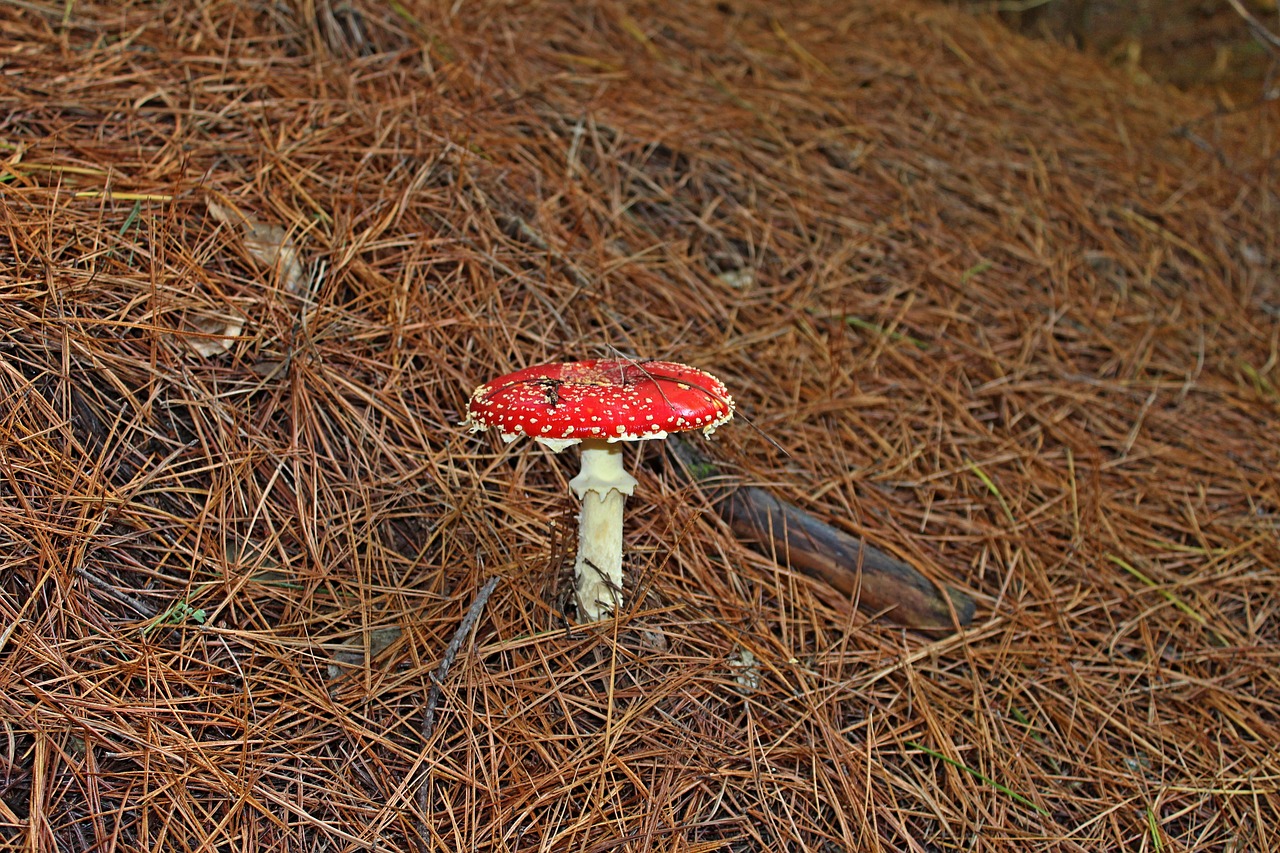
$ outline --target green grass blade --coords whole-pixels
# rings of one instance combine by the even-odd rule
[[[951,765],[992,787],[1023,805],[1033,809],[1042,815],[1049,816],[1049,811],[1035,803],[1026,797],[995,781],[980,772],[914,741],[907,741],[906,745]]]
[[[1160,587],[1157,583],[1131,564],[1116,555],[1106,554],[1107,559],[1120,567],[1133,577],[1148,587],[1152,588],[1181,611],[1192,618],[1202,626],[1208,627],[1208,623],[1205,618],[1173,593]]]
[[[989,490],[997,499],[1005,515],[1011,524],[1016,524],[1014,517],[1008,505],[999,489],[992,479],[971,459],[967,459],[966,463],[969,470],[979,477]]]

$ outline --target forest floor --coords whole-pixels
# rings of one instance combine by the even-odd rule
[[[1273,851],[1280,841],[1280,260],[1276,103],[1228,108],[947,7],[889,0],[795,3],[782,17],[764,0],[707,3],[33,2],[0,5],[0,625],[0,839],[29,851],[876,851]],[[694,363],[726,381],[741,416],[700,446],[733,481],[761,486],[842,532],[871,542],[976,602],[973,622],[925,635],[740,539],[652,442],[626,448],[639,487],[627,504],[625,604],[615,618],[584,626],[573,619],[574,456],[461,428],[475,386],[526,364],[619,354]]]

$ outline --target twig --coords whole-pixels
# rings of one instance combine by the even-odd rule
[[[1240,17],[1244,20],[1254,37],[1270,51],[1274,53],[1280,50],[1280,37],[1273,33],[1259,20],[1238,0],[1227,0]]]
[[[80,577],[96,588],[118,601],[128,606],[142,616],[153,619],[159,615],[159,611],[147,603],[125,593],[116,587],[99,578],[85,569],[77,567],[74,572]]]
[[[424,747],[433,734],[435,722],[435,711],[441,695],[441,686],[464,641],[471,633],[487,602],[499,581],[499,577],[493,576],[483,585],[448,645],[437,669],[432,675],[421,730]],[[420,836],[426,838],[426,809],[430,777],[430,766],[423,762],[418,797]],[[425,850],[420,839],[418,848]]]
[[[466,638],[470,633],[498,582],[499,578],[495,576],[489,579],[482,587],[454,635],[436,671],[431,677],[432,684],[428,696],[422,727],[423,741],[429,740],[433,732],[435,710],[438,704],[441,692],[441,685]]]

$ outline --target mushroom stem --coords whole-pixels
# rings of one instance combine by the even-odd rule
[[[583,439],[582,444],[580,473],[570,481],[570,486],[582,503],[579,518],[579,542],[575,567],[576,589],[579,617],[584,621],[595,621],[609,614],[621,603],[623,532],[623,510],[626,496],[631,495],[637,482],[624,468],[621,444],[598,439]]]

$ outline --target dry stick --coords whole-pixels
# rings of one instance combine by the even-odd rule
[[[422,728],[423,741],[429,740],[433,732],[435,710],[439,701],[442,682],[447,676],[451,666],[467,636],[473,628],[489,598],[500,579],[496,576],[489,579],[482,587],[452,638],[436,671],[431,677],[432,684],[428,695]]]
[[[1228,2],[1241,18],[1245,21],[1253,36],[1273,53],[1280,51],[1280,37],[1273,33],[1238,0],[1228,0]]]
[[[116,587],[97,577],[82,567],[78,567],[73,571],[80,577],[96,588],[118,601],[128,606],[142,616],[148,618],[154,618],[159,615],[159,611],[147,603],[125,593]]]
[[[441,686],[465,639],[469,636],[499,581],[499,577],[493,576],[483,585],[452,638],[437,669],[431,676],[431,686],[428,694],[421,731],[424,748],[432,736],[435,723],[435,711],[441,695]],[[418,797],[420,839],[418,848],[424,850],[422,839],[427,838],[426,810],[431,767],[425,761],[422,766]]]
[[[690,442],[671,436],[665,444],[690,478],[705,488],[711,502],[738,535],[752,541],[787,565],[824,582],[864,611],[883,612],[886,618],[911,629],[934,634],[950,634],[972,622],[976,604],[965,592],[951,588],[940,588],[911,565],[833,527],[760,488],[739,485],[723,477],[717,466]]]

